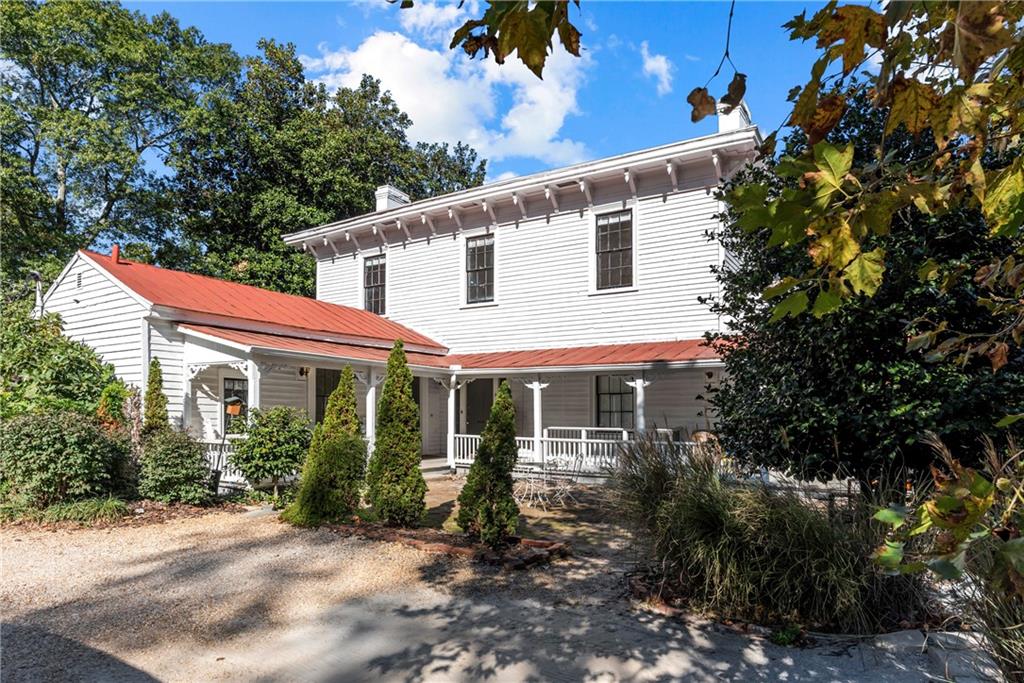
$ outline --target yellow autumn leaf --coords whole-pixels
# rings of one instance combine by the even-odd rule
[[[907,79],[901,76],[893,80],[892,89],[892,103],[885,129],[886,134],[893,132],[901,122],[911,134],[916,134],[930,125],[930,116],[935,106],[936,100],[936,94],[932,87],[915,79]]]

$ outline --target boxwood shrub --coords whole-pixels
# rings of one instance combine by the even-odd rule
[[[185,432],[165,429],[154,433],[147,438],[144,445],[139,487],[139,493],[142,497],[166,503],[179,502],[198,505],[208,502],[211,496],[209,485],[210,473],[205,460],[201,444]]]

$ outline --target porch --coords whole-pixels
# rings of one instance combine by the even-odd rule
[[[657,428],[666,440],[682,442],[687,434],[713,427],[704,390],[719,381],[721,366],[714,357],[672,362],[646,360],[603,347],[600,361],[574,365],[564,352],[550,365],[513,364],[499,354],[448,356],[406,349],[413,380],[413,396],[420,410],[421,449],[424,459],[442,457],[450,470],[469,467],[475,457],[481,434],[501,381],[508,381],[515,406],[520,461],[547,470],[577,468],[580,473],[598,475],[613,467],[621,448],[640,434]],[[227,463],[235,442],[231,420],[244,419],[251,407],[269,408],[283,404],[304,411],[313,421],[321,421],[327,398],[337,385],[343,366],[350,365],[356,376],[357,410],[370,452],[374,446],[377,406],[389,349],[382,347],[359,347],[348,344],[304,341],[306,349],[279,348],[299,340],[246,332],[245,342],[185,328],[186,340],[183,364],[182,424],[204,442],[211,468],[219,470],[224,484],[242,481]],[[229,416],[224,402],[231,397],[241,402],[241,416]],[[517,352],[520,357],[533,358],[532,352]],[[486,367],[490,355],[497,367]]]

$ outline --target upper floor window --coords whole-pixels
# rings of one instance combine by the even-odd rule
[[[634,423],[635,400],[633,388],[627,384],[623,377],[602,375],[597,377],[597,419],[599,427],[620,428],[629,430],[633,429]]]
[[[494,234],[488,234],[475,237],[466,238],[466,300],[467,304],[490,302],[494,301]]]
[[[386,265],[384,255],[378,255],[364,259],[364,306],[365,310],[381,315],[385,312]]]
[[[633,215],[631,209],[598,215],[596,219],[596,289],[606,289],[629,287],[633,286]]]

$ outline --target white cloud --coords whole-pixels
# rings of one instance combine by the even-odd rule
[[[685,54],[684,57],[687,61],[693,62],[697,62],[701,61],[701,58],[697,56],[689,54]]]
[[[489,59],[470,60],[458,51],[426,47],[399,33],[378,31],[353,49],[331,50],[321,44],[318,57],[300,56],[308,75],[332,88],[357,86],[364,73],[377,77],[413,121],[409,136],[418,141],[467,142],[485,157],[497,161],[511,157],[535,158],[552,165],[575,163],[588,157],[585,145],[559,134],[567,118],[578,113],[577,94],[590,62],[590,57],[576,58],[559,49],[548,59],[543,81],[535,77],[515,57],[500,66]],[[428,11],[408,22],[428,35],[452,17]],[[500,112],[500,105],[509,102],[506,110]]]
[[[475,2],[467,3],[466,7],[456,3],[441,4],[430,2],[417,2],[411,8],[399,10],[399,20],[402,27],[407,33],[416,33],[428,39],[432,42],[448,45],[455,30],[471,16],[477,16],[477,6]]]
[[[653,77],[657,84],[657,92],[660,97],[672,92],[672,82],[674,66],[670,60],[664,55],[650,53],[647,40],[640,43],[640,49],[643,65],[643,72],[646,76]]]

